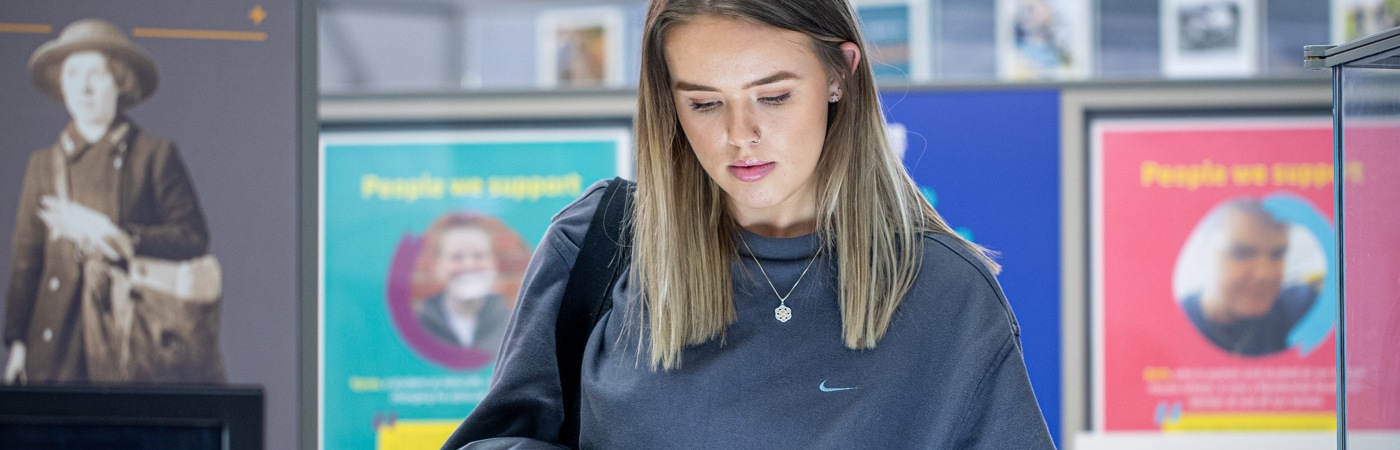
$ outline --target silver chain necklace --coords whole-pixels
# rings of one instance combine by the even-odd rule
[[[792,310],[786,306],[785,301],[793,293],[817,258],[820,254],[820,248],[814,255],[811,260],[787,294],[783,295],[779,294],[775,286],[767,274],[761,263],[757,258],[741,232],[739,234],[741,241],[749,252],[751,257],[759,268],[766,281],[777,297],[780,301],[780,305],[774,310],[776,319],[780,322],[788,322],[792,317]]]

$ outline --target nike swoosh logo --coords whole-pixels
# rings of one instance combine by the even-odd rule
[[[856,389],[856,387],[826,387],[826,380],[823,380],[818,389],[823,392],[834,392],[852,390]]]

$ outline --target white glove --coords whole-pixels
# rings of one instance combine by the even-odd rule
[[[3,382],[8,385],[27,384],[27,377],[24,368],[27,350],[25,344],[19,341],[16,341],[11,344],[8,360],[5,366],[3,377]]]
[[[112,261],[130,258],[134,253],[133,245],[130,237],[114,224],[110,218],[104,214],[79,203],[50,196],[46,196],[41,199],[41,208],[38,214],[41,220],[49,227],[51,240],[69,239],[85,252],[99,252]]]

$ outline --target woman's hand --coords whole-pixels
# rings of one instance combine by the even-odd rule
[[[24,342],[16,341],[11,344],[9,351],[9,357],[4,369],[3,380],[4,384],[9,385],[23,384],[27,383],[27,378],[25,375],[24,367],[27,349]]]
[[[111,221],[105,214],[73,201],[46,196],[41,199],[41,208],[38,214],[41,220],[49,227],[50,239],[69,239],[86,253],[98,252],[110,260],[116,261],[131,258],[135,252],[131,238]]]

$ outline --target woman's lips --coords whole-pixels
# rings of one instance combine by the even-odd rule
[[[753,182],[761,179],[771,172],[775,165],[774,161],[762,163],[754,162],[742,162],[729,165],[728,168],[733,175],[740,180],[746,182]]]

